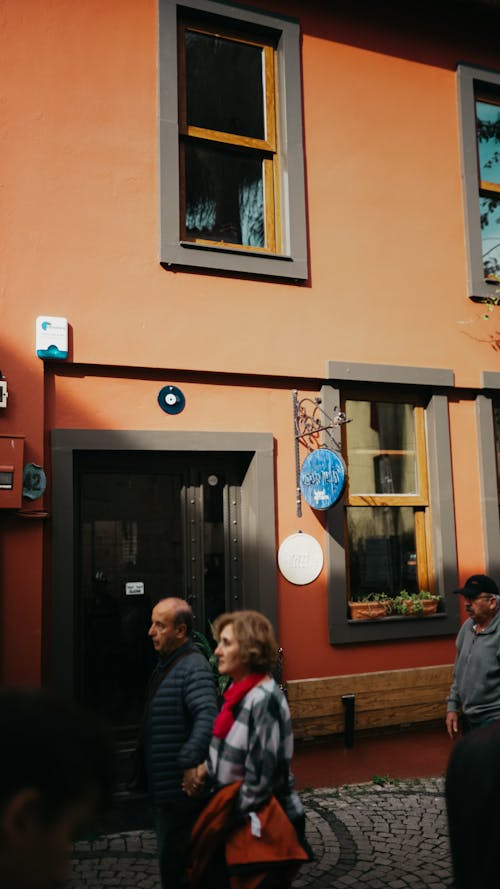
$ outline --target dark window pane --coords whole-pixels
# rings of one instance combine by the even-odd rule
[[[349,486],[350,494],[411,494],[418,493],[418,483],[415,426],[413,406],[407,404],[360,401],[346,401],[346,414],[354,420],[347,430]]]
[[[412,593],[418,592],[414,513],[412,507],[347,507],[349,555],[350,598],[354,600],[361,598],[371,593],[385,593],[391,596],[399,595],[402,590]]]
[[[188,124],[212,130],[263,139],[265,134],[263,71],[263,48],[222,38],[186,30],[186,94]]]
[[[480,197],[480,211],[483,265],[484,273],[485,277],[497,277],[500,271],[500,201],[490,199],[485,197]]]
[[[189,143],[185,145],[186,205],[185,227],[187,237],[199,238],[239,245],[264,247],[265,240],[262,159],[224,148],[211,148]]]
[[[476,120],[478,144],[480,175],[481,180],[493,183],[500,184],[500,108],[498,104],[482,101],[476,101]]]

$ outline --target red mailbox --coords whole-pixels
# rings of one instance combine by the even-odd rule
[[[22,504],[24,447],[25,436],[15,435],[0,435],[0,508],[20,508]]]

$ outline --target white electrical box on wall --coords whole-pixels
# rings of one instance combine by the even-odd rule
[[[68,354],[68,323],[66,318],[50,316],[39,316],[36,320],[36,353],[39,358],[46,359],[55,359],[62,360],[67,358]]]

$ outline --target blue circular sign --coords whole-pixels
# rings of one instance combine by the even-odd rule
[[[184,409],[185,403],[185,396],[179,388],[168,384],[161,389],[158,395],[158,402],[163,411],[169,414],[178,414]]]
[[[44,470],[40,465],[29,463],[24,466],[23,473],[23,497],[31,500],[35,500],[42,496],[46,488],[46,476]]]
[[[341,496],[345,485],[347,474],[346,467],[342,458],[334,452],[325,448],[320,448],[308,454],[304,461],[300,474],[300,486],[303,497],[310,506],[318,510],[329,509]]]

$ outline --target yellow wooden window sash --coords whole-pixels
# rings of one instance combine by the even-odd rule
[[[425,413],[423,405],[414,405],[414,413],[416,446],[417,474],[419,493],[414,495],[410,494],[379,495],[369,494],[349,495],[346,499],[347,506],[386,507],[398,507],[409,506],[414,508],[415,538],[417,569],[417,577],[419,589],[432,591],[431,568],[432,562],[429,507],[429,490],[425,425]],[[347,513],[345,517],[346,535],[347,540]],[[348,432],[344,427],[343,432],[345,437]],[[402,451],[393,451],[390,453],[405,453]],[[346,565],[349,572],[349,558]],[[344,436],[344,447],[346,447],[346,440]]]
[[[427,552],[428,546],[428,540],[425,511],[421,510],[415,510],[414,516],[415,522],[415,538],[417,566],[417,575],[418,585],[420,590],[429,590],[429,577]]]
[[[216,30],[205,29],[182,23],[178,28],[179,38],[179,132],[183,135],[247,147],[253,147],[257,149],[275,152],[277,148],[276,143],[276,93],[275,48],[271,45],[234,35],[230,32],[223,33]],[[186,99],[185,35],[186,29],[214,37],[259,47],[263,52],[264,75],[264,119],[265,139],[260,139],[188,125]]]
[[[179,51],[178,56],[179,94],[180,172],[181,237],[187,239],[185,228],[185,176],[184,139],[201,140],[234,146],[262,155],[262,167],[264,202],[265,247],[231,244],[231,249],[244,252],[275,253],[281,248],[279,221],[280,217],[279,164],[277,153],[276,92],[277,79],[276,72],[276,53],[273,45],[243,37],[228,31],[206,29],[187,22],[180,22],[178,30]],[[264,77],[264,86],[265,140],[188,125],[187,118],[186,89],[186,57],[185,34],[188,29],[211,36],[260,47],[263,53]],[[213,247],[228,247],[227,242],[208,239],[188,237],[190,242]]]
[[[417,473],[419,493],[425,503],[428,504],[429,500],[429,489],[427,463],[427,454],[425,424],[425,414],[423,406],[414,406],[415,429],[416,439],[417,461]]]
[[[489,182],[482,180],[480,182],[480,191],[486,191],[491,192],[495,194],[500,194],[500,184],[498,183]],[[484,197],[488,197],[488,195],[481,195]]]
[[[380,507],[401,506],[408,506],[415,507],[428,505],[428,500],[418,494],[357,494],[353,495],[349,495],[346,502],[350,506],[364,506],[371,507],[376,506]]]
[[[214,130],[209,130],[204,128],[193,126],[187,126],[179,131],[181,135],[212,142],[216,142],[249,149],[253,149],[265,152],[275,152],[275,147],[269,144],[266,140],[262,140],[251,137],[237,135]]]
[[[500,112],[500,96],[489,95],[487,91],[476,91],[474,98],[476,108],[476,102],[481,101],[491,105],[497,105]],[[488,191],[494,194],[500,194],[500,184],[487,181],[488,180],[480,180],[480,190]],[[479,155],[479,150],[477,147],[478,153]]]
[[[262,175],[264,195],[264,220],[265,242],[264,247],[257,247],[244,244],[231,244],[231,250],[238,250],[262,253],[276,253],[277,249],[276,198],[276,182],[275,163],[270,159],[264,158],[262,164]],[[181,180],[180,199],[182,218],[182,238],[187,239],[185,227],[186,205],[185,191],[184,154],[183,147],[181,143],[180,160]],[[190,236],[189,242],[195,244],[205,244],[214,247],[228,247],[227,241],[217,241],[207,238],[194,238]]]
[[[427,506],[429,502],[426,441],[425,434],[425,413],[422,405],[414,405],[413,409],[415,432],[415,449],[418,492],[413,494],[378,494],[371,492],[352,494],[348,493],[346,500],[347,504],[353,506]],[[388,455],[400,455],[411,452],[406,450],[384,450],[374,449],[373,453]],[[343,441],[346,447],[347,441]]]
[[[274,168],[273,161],[264,159],[263,164],[264,209],[265,233],[265,242],[267,250],[271,252],[276,252],[276,237],[275,214]]]

